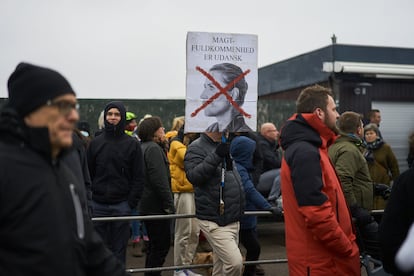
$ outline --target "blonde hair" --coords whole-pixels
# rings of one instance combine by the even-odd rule
[[[102,110],[98,118],[98,129],[100,130],[104,128],[104,110]]]
[[[177,131],[183,126],[185,121],[185,117],[183,116],[177,116],[179,117],[175,117],[172,122],[172,126],[171,131]]]

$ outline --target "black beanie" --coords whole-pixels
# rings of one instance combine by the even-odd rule
[[[26,63],[19,63],[15,70],[8,79],[9,105],[17,111],[19,115],[23,117],[45,104],[50,100],[62,95],[69,94],[75,94],[75,93],[67,80],[59,73],[51,69],[46,68]]]

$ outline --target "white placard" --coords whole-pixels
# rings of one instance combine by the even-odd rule
[[[257,35],[196,32],[188,32],[187,37],[187,67],[186,90],[185,132],[237,132],[256,131],[257,119],[257,84],[258,80],[257,59],[257,48],[258,40]]]

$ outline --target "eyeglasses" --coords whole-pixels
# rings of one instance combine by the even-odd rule
[[[73,110],[79,111],[79,103],[75,103],[67,101],[58,101],[54,102],[50,100],[48,101],[47,101],[46,105],[49,106],[57,107],[60,113],[65,116],[69,115],[72,111]]]

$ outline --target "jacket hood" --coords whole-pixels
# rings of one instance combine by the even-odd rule
[[[114,101],[107,104],[104,110],[104,118],[105,132],[109,134],[113,134],[115,136],[121,136],[124,132],[124,131],[126,124],[126,110],[122,102],[118,101]],[[109,123],[106,119],[107,112],[112,108],[114,108],[118,109],[121,115],[121,119],[119,123],[117,125],[113,125]]]
[[[280,144],[285,151],[289,146],[291,144],[302,141],[310,143],[318,147],[322,147],[327,148],[331,144],[332,144],[336,136],[336,134],[323,123],[317,116],[312,113],[299,113],[293,115],[286,123],[281,130],[280,140]]]
[[[25,131],[25,125],[23,119],[18,114],[15,109],[10,107],[7,102],[7,104],[1,107],[0,114],[0,136],[4,139],[13,139],[25,140],[26,136]]]
[[[232,141],[230,145],[230,151],[231,155],[235,162],[240,164],[246,168],[248,169],[252,169],[253,167],[253,156],[256,146],[256,142],[253,140],[247,137],[243,136],[236,136]]]
[[[6,105],[1,108],[0,113],[0,139],[9,143],[17,143],[21,146],[28,146],[48,160],[51,160],[51,148],[48,127],[30,127],[25,124],[23,118],[18,114],[16,110],[8,105]],[[66,152],[63,148],[60,153],[60,156]]]

